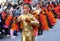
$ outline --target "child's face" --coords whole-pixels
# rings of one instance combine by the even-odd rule
[[[27,5],[24,5],[23,7],[23,11],[24,13],[28,13],[29,11],[29,9]]]

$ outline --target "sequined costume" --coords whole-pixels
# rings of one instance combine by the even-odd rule
[[[33,33],[33,29],[32,25],[37,25],[38,27],[39,23],[36,18],[32,15],[28,13],[29,14],[24,14],[18,17],[19,22],[20,20],[24,20],[21,22],[23,23],[22,34],[22,41],[34,41],[34,36],[32,35]],[[30,19],[30,22],[26,22],[26,20],[29,21],[28,19]]]

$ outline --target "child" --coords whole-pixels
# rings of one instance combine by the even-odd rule
[[[17,31],[18,31],[18,23],[17,23],[17,17],[15,17],[13,18],[13,22],[10,31],[11,38],[15,38],[15,35],[17,35]],[[14,34],[16,34],[14,35]]]
[[[5,22],[4,26],[5,32],[8,37],[9,34],[9,30],[11,22],[13,17],[12,14],[8,14],[6,19]]]

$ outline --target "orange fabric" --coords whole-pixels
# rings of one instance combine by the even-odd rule
[[[44,10],[46,14],[48,14],[48,10],[45,8]]]
[[[32,14],[34,15],[36,19],[38,19],[38,15],[36,13]]]
[[[18,29],[18,25],[15,23],[13,23],[12,26],[11,30],[12,29],[13,30],[17,30]]]
[[[18,18],[16,17],[13,18],[13,22],[11,28],[13,30],[19,31],[18,30],[18,26],[19,27],[16,19]]]
[[[52,25],[54,25],[56,22],[56,18],[54,18],[54,14],[50,11],[47,13],[46,13],[51,24]]]
[[[53,18],[56,16],[51,12],[53,11],[47,11],[49,10],[45,9],[45,14],[47,15],[51,25],[54,25],[56,22],[56,18]]]
[[[56,22],[56,18],[54,18],[54,16],[52,12],[50,11],[48,15],[49,17],[50,15],[49,19],[51,23],[51,25],[54,25]]]
[[[5,22],[5,25],[9,26],[12,19],[13,18],[12,15],[8,15],[8,16]]]
[[[55,12],[59,19],[60,19],[60,6],[56,6],[54,9]]]
[[[53,9],[58,12],[58,11],[60,8],[60,6],[57,6]]]
[[[60,14],[59,10],[60,12],[60,6],[56,6],[54,9],[55,13],[59,16],[58,14]]]
[[[46,16],[42,14],[40,14],[40,18],[42,26],[41,24],[41,26],[43,30],[49,30],[48,24],[46,18]]]
[[[4,12],[2,12],[2,18],[4,21],[6,17],[6,13]]]

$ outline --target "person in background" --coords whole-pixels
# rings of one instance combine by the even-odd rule
[[[17,36],[18,26],[17,17],[14,17],[13,20],[10,30],[10,34],[11,38],[15,38]]]
[[[10,28],[12,21],[13,17],[12,12],[8,12],[6,18],[4,25],[5,33],[8,37],[10,34]]]
[[[2,38],[3,34],[3,30],[2,32],[3,28],[3,24],[2,15],[0,12],[0,38]]]
[[[2,29],[3,31],[3,22],[2,15],[3,9],[0,4],[0,39],[2,37],[3,33]]]

